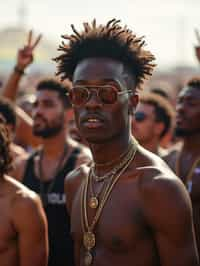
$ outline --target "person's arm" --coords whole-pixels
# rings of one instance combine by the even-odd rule
[[[198,30],[196,29],[195,28],[195,33],[197,41],[197,45],[193,48],[195,49],[195,54],[198,61],[200,64],[200,35]]]
[[[195,266],[199,265],[198,254],[196,246],[193,223],[191,202],[190,201],[189,196],[183,184],[176,178],[167,179],[158,176],[153,181],[149,182],[143,186],[142,191],[145,215],[147,220],[153,231],[153,235],[155,236],[156,244],[160,259],[160,265],[165,266]]]
[[[3,90],[3,96],[8,98],[13,101],[15,101],[17,95],[19,83],[24,73],[26,68],[33,62],[33,52],[35,48],[38,44],[41,38],[41,35],[38,36],[35,41],[33,41],[32,36],[32,31],[30,31],[28,35],[27,45],[26,43],[24,47],[25,48],[20,49],[17,54],[17,59],[16,64],[12,73],[8,79],[8,80]]]
[[[18,234],[18,240],[19,262],[19,266],[47,266],[48,258],[48,242],[47,223],[46,219],[39,197],[34,194],[36,193],[30,192],[32,194],[28,195],[19,195],[14,204],[13,211],[13,224]]]

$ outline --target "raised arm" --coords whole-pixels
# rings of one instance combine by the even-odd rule
[[[198,30],[196,29],[195,28],[195,32],[197,43],[197,45],[195,47],[195,54],[198,61],[200,64],[200,35]]]
[[[33,35],[31,30],[28,35],[28,38],[27,43],[23,48],[18,51],[17,56],[17,61],[13,71],[8,80],[5,86],[3,91],[3,95],[13,101],[15,101],[18,89],[19,83],[23,75],[25,70],[33,61],[33,52],[36,47],[40,41],[41,37],[41,35],[38,36],[34,42],[33,39]]]
[[[195,266],[199,265],[198,256],[194,232],[192,214],[192,208],[188,194],[180,180],[176,179],[177,178],[167,179],[162,177],[158,177],[143,187],[143,194],[145,215],[152,229],[155,236],[156,244],[159,252],[160,260],[160,265],[165,266]]]
[[[39,199],[36,195],[30,197],[23,195],[20,199],[16,199],[13,210],[13,223],[16,230],[18,234],[18,239],[19,261],[20,261],[19,266],[47,266],[48,258],[48,246],[47,227],[47,223],[46,219],[41,203]]]

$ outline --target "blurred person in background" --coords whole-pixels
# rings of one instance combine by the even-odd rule
[[[33,42],[33,35],[32,31],[29,31],[27,43],[23,48],[18,50],[16,64],[3,89],[2,95],[10,100],[14,103],[16,102],[17,95],[19,88],[19,83],[24,75],[25,74],[25,70],[33,61],[33,52],[39,43],[41,38],[40,34]],[[30,151],[33,147],[37,147],[41,142],[40,138],[36,137],[32,134],[32,128],[33,122],[31,116],[26,113],[23,109],[16,105],[15,107],[17,116],[17,124],[15,140],[19,145],[23,146],[26,150]]]
[[[13,103],[4,97],[1,97],[0,95],[0,115],[4,118],[6,126],[7,126],[11,140],[10,147],[11,153],[15,163],[16,160],[20,160],[22,158],[26,158],[28,157],[28,153],[20,146],[14,143],[15,133],[17,125],[17,119],[15,107]]]
[[[159,95],[152,92],[144,92],[139,95],[139,102],[132,119],[132,133],[143,147],[152,152],[162,157],[166,152],[165,150],[160,147],[160,143],[162,139],[168,132],[171,128],[174,114],[173,108],[168,100]]]
[[[6,174],[10,171],[12,161],[10,151],[10,145],[8,127],[0,117],[1,122],[0,123],[0,266],[47,266],[48,256],[47,222],[39,197],[33,192]]]
[[[174,127],[175,107],[171,97],[170,97],[166,91],[167,86],[165,89],[166,90],[159,88],[161,87],[157,87],[150,89],[150,92],[152,92],[161,96],[168,101],[171,106],[172,111],[174,114],[172,116],[171,127],[169,129],[161,139],[159,144],[161,148],[168,150],[176,144],[177,140],[175,139],[174,132]]]
[[[186,85],[181,91],[178,96],[176,107],[176,121],[175,132],[176,136],[182,140],[182,145],[179,145],[179,149],[174,149],[164,158],[170,167],[173,169],[177,176],[181,178],[191,196],[193,211],[195,229],[197,241],[197,246],[200,255],[200,78],[198,77],[192,79],[188,81]]]
[[[62,266],[67,265],[71,266],[74,265],[73,258],[73,245],[70,233],[70,223],[68,214],[65,207],[66,201],[64,190],[64,179],[67,174],[82,163],[86,163],[90,160],[86,150],[67,136],[67,128],[69,116],[68,109],[71,110],[71,105],[66,94],[66,87],[56,80],[50,79],[45,79],[38,83],[36,90],[36,94],[35,101],[33,105],[33,134],[42,138],[42,146],[35,151],[28,159],[19,161],[12,175],[28,187],[38,193],[41,197],[44,209],[47,216],[49,232],[49,245],[50,249],[49,260],[49,266],[53,266],[57,265]]]
[[[49,247],[49,266],[70,266],[74,265],[73,250],[73,245],[70,233],[70,223],[68,214],[65,207],[66,200],[64,192],[64,180],[66,175],[81,163],[90,161],[87,150],[72,140],[67,132],[68,121],[71,116],[71,106],[68,100],[66,86],[54,79],[42,79],[36,86],[35,100],[33,104],[32,117],[32,125],[29,129],[33,133],[33,137],[38,137],[41,141],[41,146],[26,159],[19,161],[12,173],[15,178],[40,195],[47,218],[48,223]],[[26,69],[33,61],[33,52],[40,40],[40,35],[34,42],[31,30],[28,36],[28,41],[24,48],[18,51],[17,63],[15,68],[9,79],[4,91],[4,95],[15,101],[18,88],[18,84]]]

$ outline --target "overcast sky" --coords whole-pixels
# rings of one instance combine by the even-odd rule
[[[140,35],[145,35],[148,44],[148,48],[156,55],[157,63],[162,66],[166,66],[186,63],[192,65],[197,66],[197,62],[194,57],[193,46],[196,42],[194,32],[195,27],[200,28],[200,0],[170,0],[166,1],[160,0],[87,0],[56,0],[25,0],[27,1],[17,0],[0,0],[0,28],[7,26],[17,25],[24,22],[19,19],[19,9],[24,1],[26,12],[25,21],[27,29],[32,28],[39,32],[43,33],[47,37],[54,40],[57,44],[61,40],[60,35],[69,32],[69,25],[73,23],[79,27],[83,21],[91,20],[95,17],[100,22],[104,22],[114,17],[119,18],[136,32]]]

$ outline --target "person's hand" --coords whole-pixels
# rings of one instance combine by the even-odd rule
[[[33,33],[31,29],[28,34],[28,38],[27,43],[23,48],[18,51],[17,58],[17,65],[16,63],[17,68],[23,71],[25,68],[33,62],[33,52],[36,47],[40,41],[42,36],[41,33],[33,42]]]
[[[195,47],[195,54],[197,58],[199,63],[200,63],[200,34],[198,30],[196,29],[195,28],[195,33],[197,41],[197,45]]]

